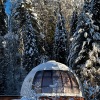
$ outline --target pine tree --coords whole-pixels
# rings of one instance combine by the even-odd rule
[[[78,18],[78,14],[77,9],[73,11],[73,14],[71,19],[70,30],[70,37],[72,37],[76,30]]]
[[[16,95],[16,94],[20,95],[18,94],[20,90],[18,85],[19,85],[20,82],[18,82],[20,70],[19,71],[18,73],[18,69],[20,69],[20,67],[17,62],[18,47],[18,35],[13,32],[12,29],[14,27],[11,27],[11,21],[10,19],[12,15],[10,16],[9,14],[8,19],[8,31],[7,33],[4,37],[5,43],[6,41],[5,52],[5,59],[6,67],[5,65],[6,71],[5,76],[6,74],[6,79],[5,83],[6,81],[5,95]]]
[[[83,9],[86,13],[87,12],[91,9],[91,0],[84,0],[84,4]]]
[[[19,38],[20,34],[18,33],[21,33],[25,28],[21,26],[21,25],[25,26],[23,24],[26,24],[24,23],[22,24],[22,23],[24,19],[24,13],[25,12],[21,13],[22,15],[19,15],[21,14],[17,11],[20,11],[21,3],[22,2],[16,2],[18,1],[13,2],[12,0],[11,5],[12,5],[11,8],[11,13],[12,14],[8,15],[8,31],[6,35],[4,37],[5,43],[6,41],[5,52],[5,65],[6,63],[5,70],[5,74],[6,78],[5,83],[6,84],[5,87],[4,91],[5,95],[19,95],[23,79],[24,79],[25,71],[24,69],[23,71],[23,68],[20,63],[21,62],[20,58],[20,54],[18,50],[19,48]],[[21,16],[22,19],[19,19],[20,17]],[[22,31],[21,29],[22,27]]]
[[[100,26],[100,11],[99,6],[100,8],[100,0],[91,0],[91,12],[93,13],[93,17],[94,23],[95,25]],[[98,31],[100,34],[100,29]]]
[[[7,15],[5,13],[4,4],[3,0],[0,0],[0,95],[3,95],[4,94],[5,86],[5,79],[6,81],[5,76],[5,59],[4,48],[5,50],[4,45],[5,45],[4,38],[5,33],[6,35],[7,30],[6,21]]]
[[[53,36],[55,36],[54,39],[54,54],[53,52],[54,58],[55,60],[60,62],[66,64],[68,51],[67,44],[67,37],[68,33],[65,27],[65,20],[61,13],[61,11],[58,15],[58,19],[56,27],[55,35]]]
[[[24,51],[25,37],[26,33],[25,35],[26,29],[25,31],[26,27],[26,14],[25,16],[26,12],[25,14],[25,8],[24,8],[22,0],[18,0],[20,1],[12,2],[11,17],[10,16],[11,24],[12,32],[15,33],[13,34],[18,36],[17,46],[18,50],[17,52],[19,56],[17,58],[18,62],[17,60],[18,63],[16,64],[20,64],[21,68],[22,66]]]
[[[34,15],[33,13],[32,15],[32,9],[33,11],[32,6],[30,2],[26,2],[25,4],[24,2],[24,6],[26,7],[25,15],[26,13],[26,23],[24,24],[26,24],[25,28],[26,32],[25,31],[26,37],[25,45],[24,49],[25,47],[24,54],[24,63],[23,64],[25,65],[23,65],[28,72],[39,63],[39,58],[38,60],[39,54],[37,46],[38,45],[36,39],[37,39],[36,36],[37,32],[38,33],[37,29],[38,29],[37,25],[37,21]]]
[[[42,40],[39,48],[41,53],[41,59],[44,58],[42,59],[46,58],[45,60],[47,61],[48,59],[52,59],[52,54],[53,44],[52,46],[53,42],[53,39],[55,30],[56,18],[54,14],[54,10],[56,7],[56,1],[40,0],[42,1],[33,1],[34,9],[38,16],[38,18],[41,28],[41,33],[39,37],[41,38],[41,36],[44,36],[44,39],[40,39]],[[43,59],[42,63],[44,61]]]
[[[80,79],[83,84],[86,98],[89,100],[99,100],[100,94],[99,95],[100,87],[100,81],[99,83],[100,77],[100,72],[99,74],[100,68],[100,59],[99,55],[100,53],[100,37],[99,28],[100,26],[96,26],[100,24],[95,24],[95,22],[94,15],[90,9],[86,10],[83,10],[83,11],[80,16],[78,21],[78,25],[76,29],[76,31],[73,36],[73,40],[71,46],[69,55],[68,60],[69,67],[71,67],[76,72]],[[99,16],[100,16],[100,15],[96,15]],[[99,19],[98,20],[99,22]]]
[[[2,0],[0,0],[0,28],[1,26],[0,31],[0,36],[4,36],[5,35],[7,30],[6,26],[6,22],[5,21],[6,17],[7,17],[5,13],[4,4]]]

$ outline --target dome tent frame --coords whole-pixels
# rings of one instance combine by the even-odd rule
[[[66,97],[78,97],[83,98],[84,97],[83,92],[82,86],[78,78],[74,72],[69,68],[65,65],[57,62],[55,61],[48,61],[48,62],[41,64],[31,70],[30,72],[26,77],[23,83],[21,90],[21,96],[25,96],[29,98],[32,97],[36,96],[36,98],[43,97],[53,97],[57,96]],[[80,89],[79,93],[35,93],[37,92],[33,90],[32,87],[33,81],[37,72],[42,71],[52,71],[50,70],[57,71],[67,71],[73,73],[73,74],[77,81],[79,86],[79,91]]]

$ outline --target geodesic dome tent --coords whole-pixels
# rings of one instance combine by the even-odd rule
[[[78,98],[76,99],[72,99],[75,100],[84,100],[83,96],[82,92],[83,93],[81,85],[77,77],[70,68],[69,68],[65,65],[57,62],[55,61],[48,61],[48,62],[41,64],[34,68],[32,70],[26,77],[23,83],[21,90],[21,96],[25,96],[31,98],[29,97],[34,97],[34,96],[38,98],[43,98],[41,99],[45,98],[46,99],[48,97],[63,97],[68,99],[65,100],[71,100],[69,99],[68,98]]]

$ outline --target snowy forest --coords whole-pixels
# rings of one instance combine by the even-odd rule
[[[6,0],[0,0],[0,95],[20,95],[20,91],[23,81],[26,76],[33,68],[41,63],[46,62],[50,60],[55,60],[68,66],[69,67],[76,73],[79,78],[81,82],[83,87],[86,100],[100,100],[100,0]],[[7,4],[8,1],[9,1],[10,5],[9,8],[10,12],[8,13],[5,8],[6,8]]]

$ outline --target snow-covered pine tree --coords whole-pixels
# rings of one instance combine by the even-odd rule
[[[0,0],[0,36],[4,36],[5,35],[7,30],[6,25],[6,17],[7,17],[5,13],[4,5],[3,0]]]
[[[96,24],[95,23],[94,15],[90,8],[87,11],[84,7],[84,9],[80,16],[78,21],[78,25],[76,31],[73,36],[73,40],[71,46],[69,55],[68,60],[69,67],[71,67],[74,71],[75,69],[76,74],[78,75],[80,79],[83,84],[86,98],[88,99],[86,100],[99,100],[100,96],[100,64],[100,37],[99,28],[100,28],[99,24]],[[100,21],[100,19],[98,19],[97,23]],[[98,13],[97,16],[100,16]],[[90,6],[90,4],[88,5]],[[99,10],[99,7],[98,8]]]
[[[67,45],[68,40],[67,42],[68,39],[67,38],[68,33],[65,27],[65,20],[62,14],[61,15],[61,11],[59,10],[57,23],[54,37],[54,43],[53,56],[55,60],[65,64],[67,63],[68,47],[67,49],[68,46]]]
[[[18,60],[21,62],[21,66],[24,67],[26,67],[24,68],[28,70],[26,71],[30,71],[33,66],[31,63],[35,62],[34,63],[34,67],[35,65],[35,63],[38,61],[32,59],[36,59],[34,58],[38,56],[32,56],[38,51],[36,50],[35,52],[35,49],[37,49],[37,45],[40,44],[36,41],[38,40],[40,43],[39,37],[40,33],[39,35],[39,28],[38,23],[36,17],[36,13],[34,13],[34,8],[32,2],[33,1],[25,0],[26,1],[20,0],[15,0],[18,2],[13,2],[12,16],[11,21],[12,19],[12,28],[13,26],[12,30],[14,33],[18,35],[19,41],[18,47],[20,56],[19,58],[22,58]],[[38,47],[40,48],[39,45]],[[31,69],[28,69],[29,68]]]
[[[18,0],[20,2],[16,2],[18,1],[16,0],[13,2],[12,0],[11,5],[11,13],[12,14],[8,15],[8,31],[6,35],[4,36],[5,44],[6,42],[5,49],[5,64],[6,64],[5,68],[5,72],[6,78],[5,83],[6,83],[4,91],[5,95],[19,95],[22,83],[24,78],[25,72],[20,64],[20,54],[18,50],[19,48],[19,37],[22,30],[20,29],[22,28],[24,30],[22,26],[21,28],[22,22],[24,19],[24,11],[21,9],[20,8],[21,2]],[[21,16],[21,19],[19,15],[21,14],[17,11],[21,11],[20,10],[23,12]]]
[[[5,60],[4,47],[4,35],[6,34],[7,30],[6,21],[7,15],[5,13],[4,5],[4,1],[2,0],[0,0],[0,95],[3,95],[4,94],[5,84],[5,79],[6,81],[5,76]]]
[[[91,0],[84,0],[84,4],[83,9],[86,13],[87,12],[91,9]]]
[[[25,45],[24,50],[25,48],[24,55],[24,61],[23,65],[27,71],[28,72],[39,63],[39,54],[37,46],[38,45],[36,39],[36,34],[38,33],[37,29],[38,27],[37,26],[37,22],[36,17],[33,12],[32,3],[30,0],[29,2],[27,1],[23,3],[23,5],[25,8],[25,12],[26,18],[25,27],[26,33],[25,31],[26,36]]]
[[[53,40],[55,29],[56,21],[56,17],[54,13],[54,12],[56,8],[56,2],[58,1],[50,0],[44,0],[38,1],[40,0],[34,0],[33,3],[34,9],[38,16],[38,18],[41,28],[41,33],[39,37],[41,37],[39,38],[43,37],[39,48],[41,53],[41,59],[42,63],[44,60],[43,60],[44,58],[47,62],[48,59],[52,59],[52,51],[53,47],[52,43],[53,45]],[[40,47],[42,47],[42,51],[41,49]]]
[[[17,64],[18,64],[22,67],[23,58],[24,52],[25,37],[25,35],[26,29],[25,31],[26,25],[26,21],[25,8],[24,9],[22,0],[16,0],[16,2],[12,2],[11,17],[10,16],[11,21],[11,25],[12,31],[14,34],[18,36],[18,40],[17,44],[18,42],[17,47],[18,47],[17,56],[17,61],[18,59]]]
[[[21,79],[19,78],[20,76],[20,72],[21,70],[19,65],[18,67],[17,61],[18,47],[18,35],[12,31],[13,28],[11,24],[12,24],[12,19],[11,21],[12,16],[12,12],[11,15],[8,16],[8,31],[6,35],[4,37],[5,43],[6,41],[5,52],[5,57],[6,61],[5,59],[6,67],[6,74],[5,72],[6,78],[6,82],[5,80],[6,84],[5,95],[14,95],[18,94],[19,96],[19,93],[21,85],[20,83],[22,83],[17,80]],[[20,86],[18,85],[20,84]]]
[[[95,25],[100,26],[100,8],[99,10],[100,4],[100,0],[91,0],[91,12],[93,13],[93,17],[94,23]],[[98,31],[100,34],[100,27]]]
[[[77,7],[73,12],[70,25],[70,37],[72,37],[76,30],[78,18],[78,16]]]

